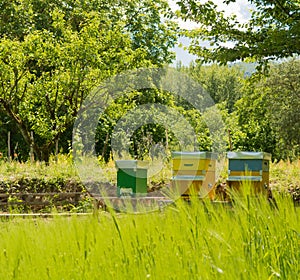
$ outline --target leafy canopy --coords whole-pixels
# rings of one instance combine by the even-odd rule
[[[243,23],[239,22],[235,13],[227,17],[223,11],[219,11],[215,1],[180,0],[176,2],[180,7],[180,16],[185,20],[190,20],[199,24],[198,28],[194,30],[185,32],[185,35],[191,38],[192,42],[189,48],[190,53],[198,55],[200,61],[205,62],[217,62],[221,64],[238,60],[245,60],[258,61],[262,65],[267,64],[268,60],[288,57],[300,54],[300,0],[294,0],[289,1],[283,0],[250,0],[248,1],[254,9],[250,11],[251,17],[247,22]],[[223,0],[222,2],[227,5],[236,1],[234,0]],[[210,45],[208,48],[202,41],[208,41]]]
[[[83,101],[92,89],[97,86],[104,80],[123,71],[142,67],[157,66],[170,62],[173,56],[170,50],[176,40],[175,25],[161,17],[168,12],[168,6],[166,1],[141,0],[110,1],[96,0],[85,1],[75,0],[13,0],[11,1],[0,1],[0,109],[15,123],[28,146],[32,146],[37,157],[44,160],[48,159],[56,142],[61,138],[62,134],[71,129],[77,113]],[[30,135],[34,131],[34,141]]]

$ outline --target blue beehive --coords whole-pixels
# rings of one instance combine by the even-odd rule
[[[263,193],[267,194],[269,189],[269,165],[271,158],[271,154],[263,152],[248,152],[243,151],[239,152],[228,152],[227,157],[229,162],[228,165],[228,174],[227,183],[231,189],[241,192],[243,191],[242,186],[246,181],[251,187],[250,193],[255,195],[259,193]]]

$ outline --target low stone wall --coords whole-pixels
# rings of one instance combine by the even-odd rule
[[[80,182],[71,179],[53,178],[49,179],[37,178],[22,178],[10,180],[0,182],[0,211],[5,212],[37,212],[66,211],[76,211],[81,212],[85,211],[84,206],[90,208],[92,204],[92,199]]]

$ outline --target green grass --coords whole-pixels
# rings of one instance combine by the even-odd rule
[[[279,161],[281,162],[271,164],[270,169],[270,177],[271,185],[275,188],[281,190],[282,188],[286,188],[291,187],[300,186],[300,158],[299,160],[292,162],[293,163],[289,162]]]
[[[77,178],[77,173],[72,162],[72,159],[66,156],[62,155],[58,155],[58,159],[56,162],[54,158],[51,158],[49,164],[45,164],[44,162],[39,162],[37,161],[32,163],[28,162],[21,162],[14,161],[10,162],[4,161],[5,160],[0,161],[0,181],[16,180],[22,178],[44,178],[48,179],[55,178],[63,178],[67,179],[72,178]]]
[[[279,209],[272,207],[264,200],[259,201],[248,196],[236,200],[233,208],[219,204],[204,203],[194,200],[189,204],[181,201],[158,212],[143,214],[121,214],[102,212],[86,217],[24,218],[2,218],[0,230],[0,279],[146,279],[298,279],[300,272],[300,217],[300,208],[293,206],[290,196],[274,192]],[[32,164],[28,163],[0,163],[1,178],[41,177],[78,178],[70,159],[60,157],[58,163],[50,162],[49,166],[39,163]],[[271,164],[270,176],[272,185],[278,188],[286,188],[291,184],[296,185],[300,183],[299,174],[300,161],[292,163]],[[115,176],[114,166],[111,162],[108,167],[110,176]]]
[[[167,207],[163,211],[145,214],[121,214],[101,212],[89,217],[79,217],[44,219],[10,219],[1,221],[0,236],[0,279],[149,279],[298,279],[300,272],[299,262],[300,258],[300,232],[299,209],[295,208],[288,197],[277,197],[278,209],[273,209],[264,201],[259,202],[254,199],[246,199],[238,200],[233,208],[201,202],[194,200],[189,204],[180,201],[175,205]]]

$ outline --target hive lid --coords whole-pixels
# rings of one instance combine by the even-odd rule
[[[228,152],[227,154],[227,158],[230,159],[260,159],[271,160],[271,154],[263,152],[252,152],[244,151],[240,151],[238,152]]]
[[[115,163],[116,167],[120,169],[134,169],[138,168],[143,169],[147,169],[149,167],[149,163],[148,161],[134,160],[116,160]]]
[[[185,152],[179,151],[175,151],[177,152],[172,152],[172,158],[175,159],[181,158],[182,159],[216,159],[218,158],[218,154],[216,153],[204,151],[193,152],[189,152],[183,151]]]

